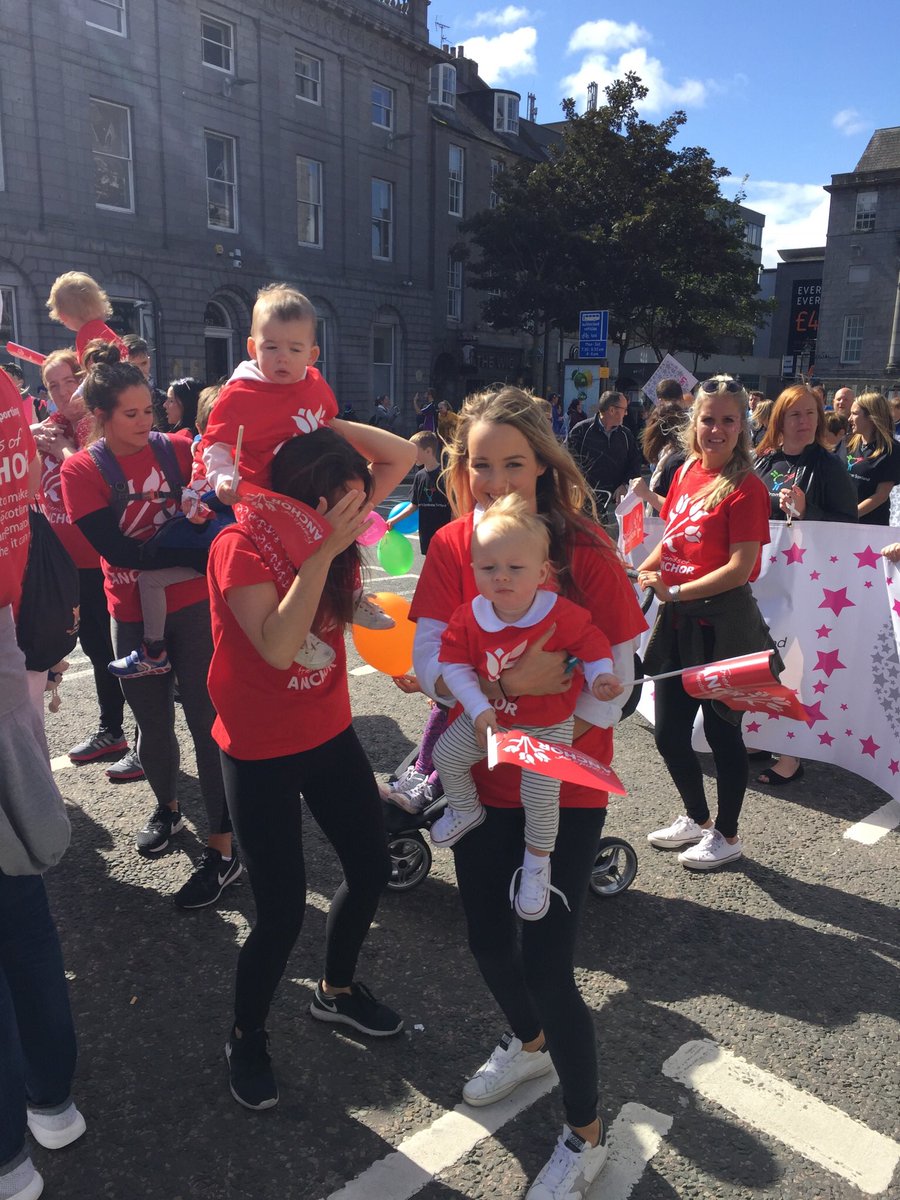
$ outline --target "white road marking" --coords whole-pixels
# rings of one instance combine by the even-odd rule
[[[378,582],[387,582],[402,579],[419,579],[419,573],[415,572],[396,575],[392,575],[377,568],[371,567],[367,569],[367,574],[372,575],[378,574],[381,577],[376,580]]]
[[[672,1126],[673,1117],[637,1103],[626,1103],[621,1109],[608,1131],[609,1158],[602,1172],[587,1194],[587,1200],[627,1200],[649,1162],[658,1151],[664,1137]]]
[[[845,1179],[870,1196],[887,1190],[900,1158],[900,1144],[876,1132],[831,1105],[761,1069],[707,1039],[685,1043],[662,1066],[663,1073],[706,1097],[756,1128]]]
[[[77,764],[72,763],[67,754],[52,758],[50,761],[51,771],[54,773],[70,768],[74,768]]]
[[[851,839],[866,845],[874,845],[889,832],[900,824],[900,801],[894,798],[859,822],[848,828],[843,835],[845,839]]]
[[[403,1140],[395,1151],[373,1164],[352,1181],[330,1195],[329,1200],[407,1200],[421,1190],[438,1174],[451,1166],[483,1140],[492,1135],[510,1120],[550,1091],[557,1083],[556,1073],[551,1071],[548,1075],[524,1084],[505,1099],[482,1109],[477,1109],[461,1104],[426,1128]]]
[[[371,674],[378,673],[378,669],[368,664],[361,665],[363,666],[350,669],[349,674],[353,676],[363,676]]]

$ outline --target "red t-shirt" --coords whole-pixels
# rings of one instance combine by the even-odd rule
[[[337,403],[331,389],[318,370],[308,366],[305,378],[296,384],[277,384],[251,378],[232,378],[224,387],[215,401],[201,445],[201,451],[215,444],[223,444],[235,449],[240,424],[244,426],[239,472],[241,479],[267,487],[271,487],[271,461],[284,441],[328,424],[338,413]]]
[[[0,607],[11,605],[17,611],[27,562],[29,539],[29,521],[28,470],[37,453],[28,423],[22,414],[19,392],[7,375],[0,370]]]
[[[97,339],[113,344],[119,348],[121,362],[128,362],[128,349],[121,339],[102,319],[98,318],[87,322],[80,327],[76,334],[76,352],[80,363],[83,361],[83,354],[90,341]]]
[[[126,536],[146,541],[169,519],[180,511],[180,505],[173,495],[155,454],[149,443],[140,452],[117,458],[132,494],[155,492],[154,498],[130,501],[120,521],[120,528]],[[62,463],[61,474],[63,502],[72,522],[110,505],[110,489],[85,448]],[[101,559],[105,580],[105,588],[111,615],[119,622],[140,622],[142,618],[137,571],[112,565]],[[201,577],[166,587],[167,610],[171,613],[189,605],[205,601],[208,596],[206,577]],[[185,482],[190,474],[191,446],[184,438],[170,438]]]
[[[231,588],[275,582],[272,574],[248,535],[238,526],[229,526],[215,539],[209,556],[208,575],[210,588],[213,652],[208,678],[209,695],[218,714],[211,733],[220,747],[232,757],[249,761],[293,755],[319,746],[344,731],[351,722],[343,631],[337,624],[316,632],[335,652],[335,659],[327,668],[310,671],[297,664],[283,671],[267,664],[244,633],[226,601]]]
[[[504,670],[514,665],[528,647],[555,624],[556,629],[543,648],[548,651],[565,650],[584,661],[597,661],[611,656],[610,645],[606,637],[593,626],[590,612],[558,595],[548,613],[531,626],[507,625],[495,631],[488,631],[479,624],[471,603],[464,604],[456,611],[443,635],[440,656],[442,662],[468,664],[483,678],[493,681]],[[500,724],[506,728],[551,726],[572,716],[584,683],[582,673],[575,671],[568,691],[557,695],[509,697],[492,702]]]
[[[739,486],[710,512],[704,511],[702,499],[694,502],[694,497],[719,474],[703,468],[698,459],[677,475],[667,495],[660,515],[666,523],[662,542],[661,577],[665,584],[680,584],[702,577],[727,563],[733,544],[757,541],[762,545],[769,543],[769,494],[762,480],[752,471],[746,475]],[[751,582],[757,578],[761,563],[761,548],[750,576]]]
[[[438,530],[431,542],[411,607],[410,619],[427,618],[448,624],[459,605],[471,601],[478,593],[471,565],[471,542],[473,515],[469,514]],[[572,576],[582,594],[578,599],[590,613],[592,622],[614,646],[639,636],[646,628],[633,588],[612,554],[607,555],[586,540],[574,547],[571,564]],[[520,807],[520,770],[506,763],[489,772],[485,763],[478,763],[472,772],[483,804],[496,807]],[[607,765],[611,764],[613,751],[612,730],[591,726],[575,743],[576,747]],[[562,807],[606,807],[607,793],[563,782],[559,800]]]
[[[61,461],[46,453],[43,457],[41,482],[38,498],[41,509],[76,566],[81,569],[99,569],[101,565],[100,556],[70,519],[63,502],[61,478]],[[48,417],[46,423],[60,427],[68,437],[73,438],[78,449],[87,444],[93,425],[92,417],[84,417],[74,426],[58,412]]]

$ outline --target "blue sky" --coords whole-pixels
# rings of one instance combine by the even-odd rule
[[[735,179],[725,191],[732,196],[746,174],[747,204],[767,214],[763,262],[774,266],[778,249],[825,244],[829,196],[820,189],[835,174],[853,170],[875,128],[900,124],[900,86],[896,81],[896,52],[900,23],[895,0],[819,0],[813,5],[795,5],[786,0],[725,5],[704,0],[641,0],[625,9],[579,0],[541,0],[535,3],[493,4],[471,0],[432,0],[429,16],[432,42],[441,41],[437,21],[447,25],[444,36],[451,45],[463,45],[487,82],[521,92],[523,116],[528,92],[536,93],[539,122],[561,119],[560,99],[571,94],[582,112],[588,83],[595,79],[600,87],[633,68],[651,88],[642,115],[656,121],[680,107],[688,114],[683,143],[705,146]]]

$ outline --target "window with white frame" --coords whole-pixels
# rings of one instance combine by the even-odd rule
[[[128,107],[90,97],[90,117],[95,178],[95,203],[98,208],[134,212],[131,112]]]
[[[495,94],[494,119],[494,131],[517,134],[519,126],[519,97],[511,93],[500,92]]]
[[[295,55],[295,94],[297,98],[313,104],[321,105],[321,98],[323,71],[323,61],[297,49]]]
[[[10,341],[18,343],[18,325],[16,295],[16,289],[12,286],[2,285],[0,289],[0,301],[2,301],[2,314],[0,314],[0,342],[6,343]]]
[[[298,244],[309,247],[323,247],[323,215],[322,211],[323,189],[323,164],[318,161],[298,156],[296,160],[297,174],[298,236]]]
[[[372,124],[378,127],[393,130],[394,124],[395,93],[392,89],[373,81],[371,92],[371,118]]]
[[[392,260],[393,242],[393,184],[387,181],[373,178],[371,182],[372,258],[387,261]]]
[[[386,323],[374,323],[373,328],[372,353],[372,378],[375,397],[385,394],[393,401],[395,391],[397,342],[395,325]]]
[[[860,316],[845,316],[843,322],[843,330],[841,352],[841,362],[845,364],[855,364],[861,361],[862,353],[864,326],[864,318]]]
[[[201,40],[202,62],[208,66],[227,73],[234,73],[234,26],[228,23],[201,13]]]
[[[106,30],[120,36],[126,36],[126,15],[125,0],[85,0],[85,21],[87,25]]]
[[[462,314],[463,265],[461,260],[454,258],[451,254],[448,258],[448,304],[447,311],[448,319],[461,322]]]
[[[449,64],[439,64],[431,68],[430,77],[429,103],[454,108],[456,107],[456,68]]]
[[[208,216],[208,227],[236,232],[238,219],[237,206],[236,153],[236,141],[233,137],[209,131],[204,131],[206,160]]]
[[[449,149],[449,192],[448,213],[461,218],[464,214],[464,177],[465,153],[463,148],[450,144]]]
[[[491,184],[489,196],[489,207],[493,209],[499,204],[499,195],[496,188],[496,184],[499,177],[505,169],[505,163],[499,159],[492,159],[490,166],[490,180]]]
[[[319,355],[314,365],[324,378],[328,379],[329,345],[329,318],[318,317],[316,339],[319,349]]]
[[[854,232],[868,231],[874,229],[876,220],[878,193],[874,191],[857,193],[856,201]]]

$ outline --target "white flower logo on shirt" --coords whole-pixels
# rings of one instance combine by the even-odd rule
[[[664,539],[664,545],[674,550],[674,541],[677,535],[681,535],[684,541],[698,543],[702,540],[701,525],[708,514],[703,506],[703,500],[692,500],[688,495],[682,495],[675,504],[668,522]]]
[[[323,406],[319,408],[315,413],[306,408],[292,418],[301,433],[309,433],[314,431],[325,424],[325,414]]]
[[[505,652],[498,648],[493,651],[486,651],[486,664],[489,681],[496,681],[504,670],[511,668],[521,657],[527,648],[527,638],[510,650]]]

